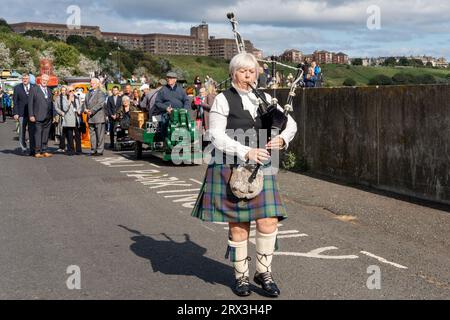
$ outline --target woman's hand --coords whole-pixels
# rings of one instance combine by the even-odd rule
[[[265,149],[252,149],[246,154],[245,159],[247,160],[257,162],[255,163],[263,165],[263,161],[265,161],[269,160],[270,156],[269,152]]]
[[[284,139],[280,136],[277,136],[271,140],[265,147],[269,150],[279,150],[283,148],[284,147],[285,143]]]

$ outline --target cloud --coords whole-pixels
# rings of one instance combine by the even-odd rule
[[[165,33],[188,34],[190,27],[204,20],[209,24],[210,34],[219,37],[232,38],[231,26],[226,17],[227,12],[233,11],[240,22],[239,28],[244,38],[250,40],[267,54],[278,53],[290,48],[296,48],[308,53],[317,49],[342,51],[357,55],[371,53],[376,55],[397,50],[404,52],[413,48],[427,52],[447,52],[447,35],[450,30],[450,1],[432,0],[358,0],[354,1],[342,0],[210,0],[167,0],[163,1],[113,0],[42,0],[35,2],[17,0],[0,14],[10,22],[32,21],[64,23],[68,16],[66,12],[67,7],[74,4],[80,6],[82,24],[91,25],[99,25],[103,31],[111,31],[133,33]],[[367,29],[367,20],[371,14],[366,11],[370,5],[377,5],[381,11],[381,30],[371,31]],[[0,5],[4,8],[7,0],[0,0]]]

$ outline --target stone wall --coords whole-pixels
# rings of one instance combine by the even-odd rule
[[[442,85],[423,85],[421,86],[397,86],[375,87],[298,89],[294,102],[294,110],[292,114],[298,125],[298,133],[290,148],[296,155],[298,160],[304,156],[311,172],[343,180],[348,182],[357,183],[416,197],[450,204],[450,86]],[[280,102],[286,102],[287,90],[277,90],[276,95]]]

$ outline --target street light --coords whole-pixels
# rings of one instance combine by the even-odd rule
[[[114,41],[116,42],[117,46],[117,59],[118,71],[119,85],[121,81],[120,61],[120,48],[119,44],[117,40],[117,37],[114,37]]]

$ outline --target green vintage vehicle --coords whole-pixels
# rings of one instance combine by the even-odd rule
[[[188,111],[184,109],[174,109],[170,116],[170,119],[165,134],[161,129],[163,124],[159,121],[146,121],[144,129],[131,125],[128,131],[129,135],[135,142],[135,146],[134,150],[136,159],[141,159],[143,151],[150,151],[153,153],[161,155],[164,161],[171,161],[175,164],[201,164],[202,158],[202,149],[200,135],[195,123],[191,118]]]

